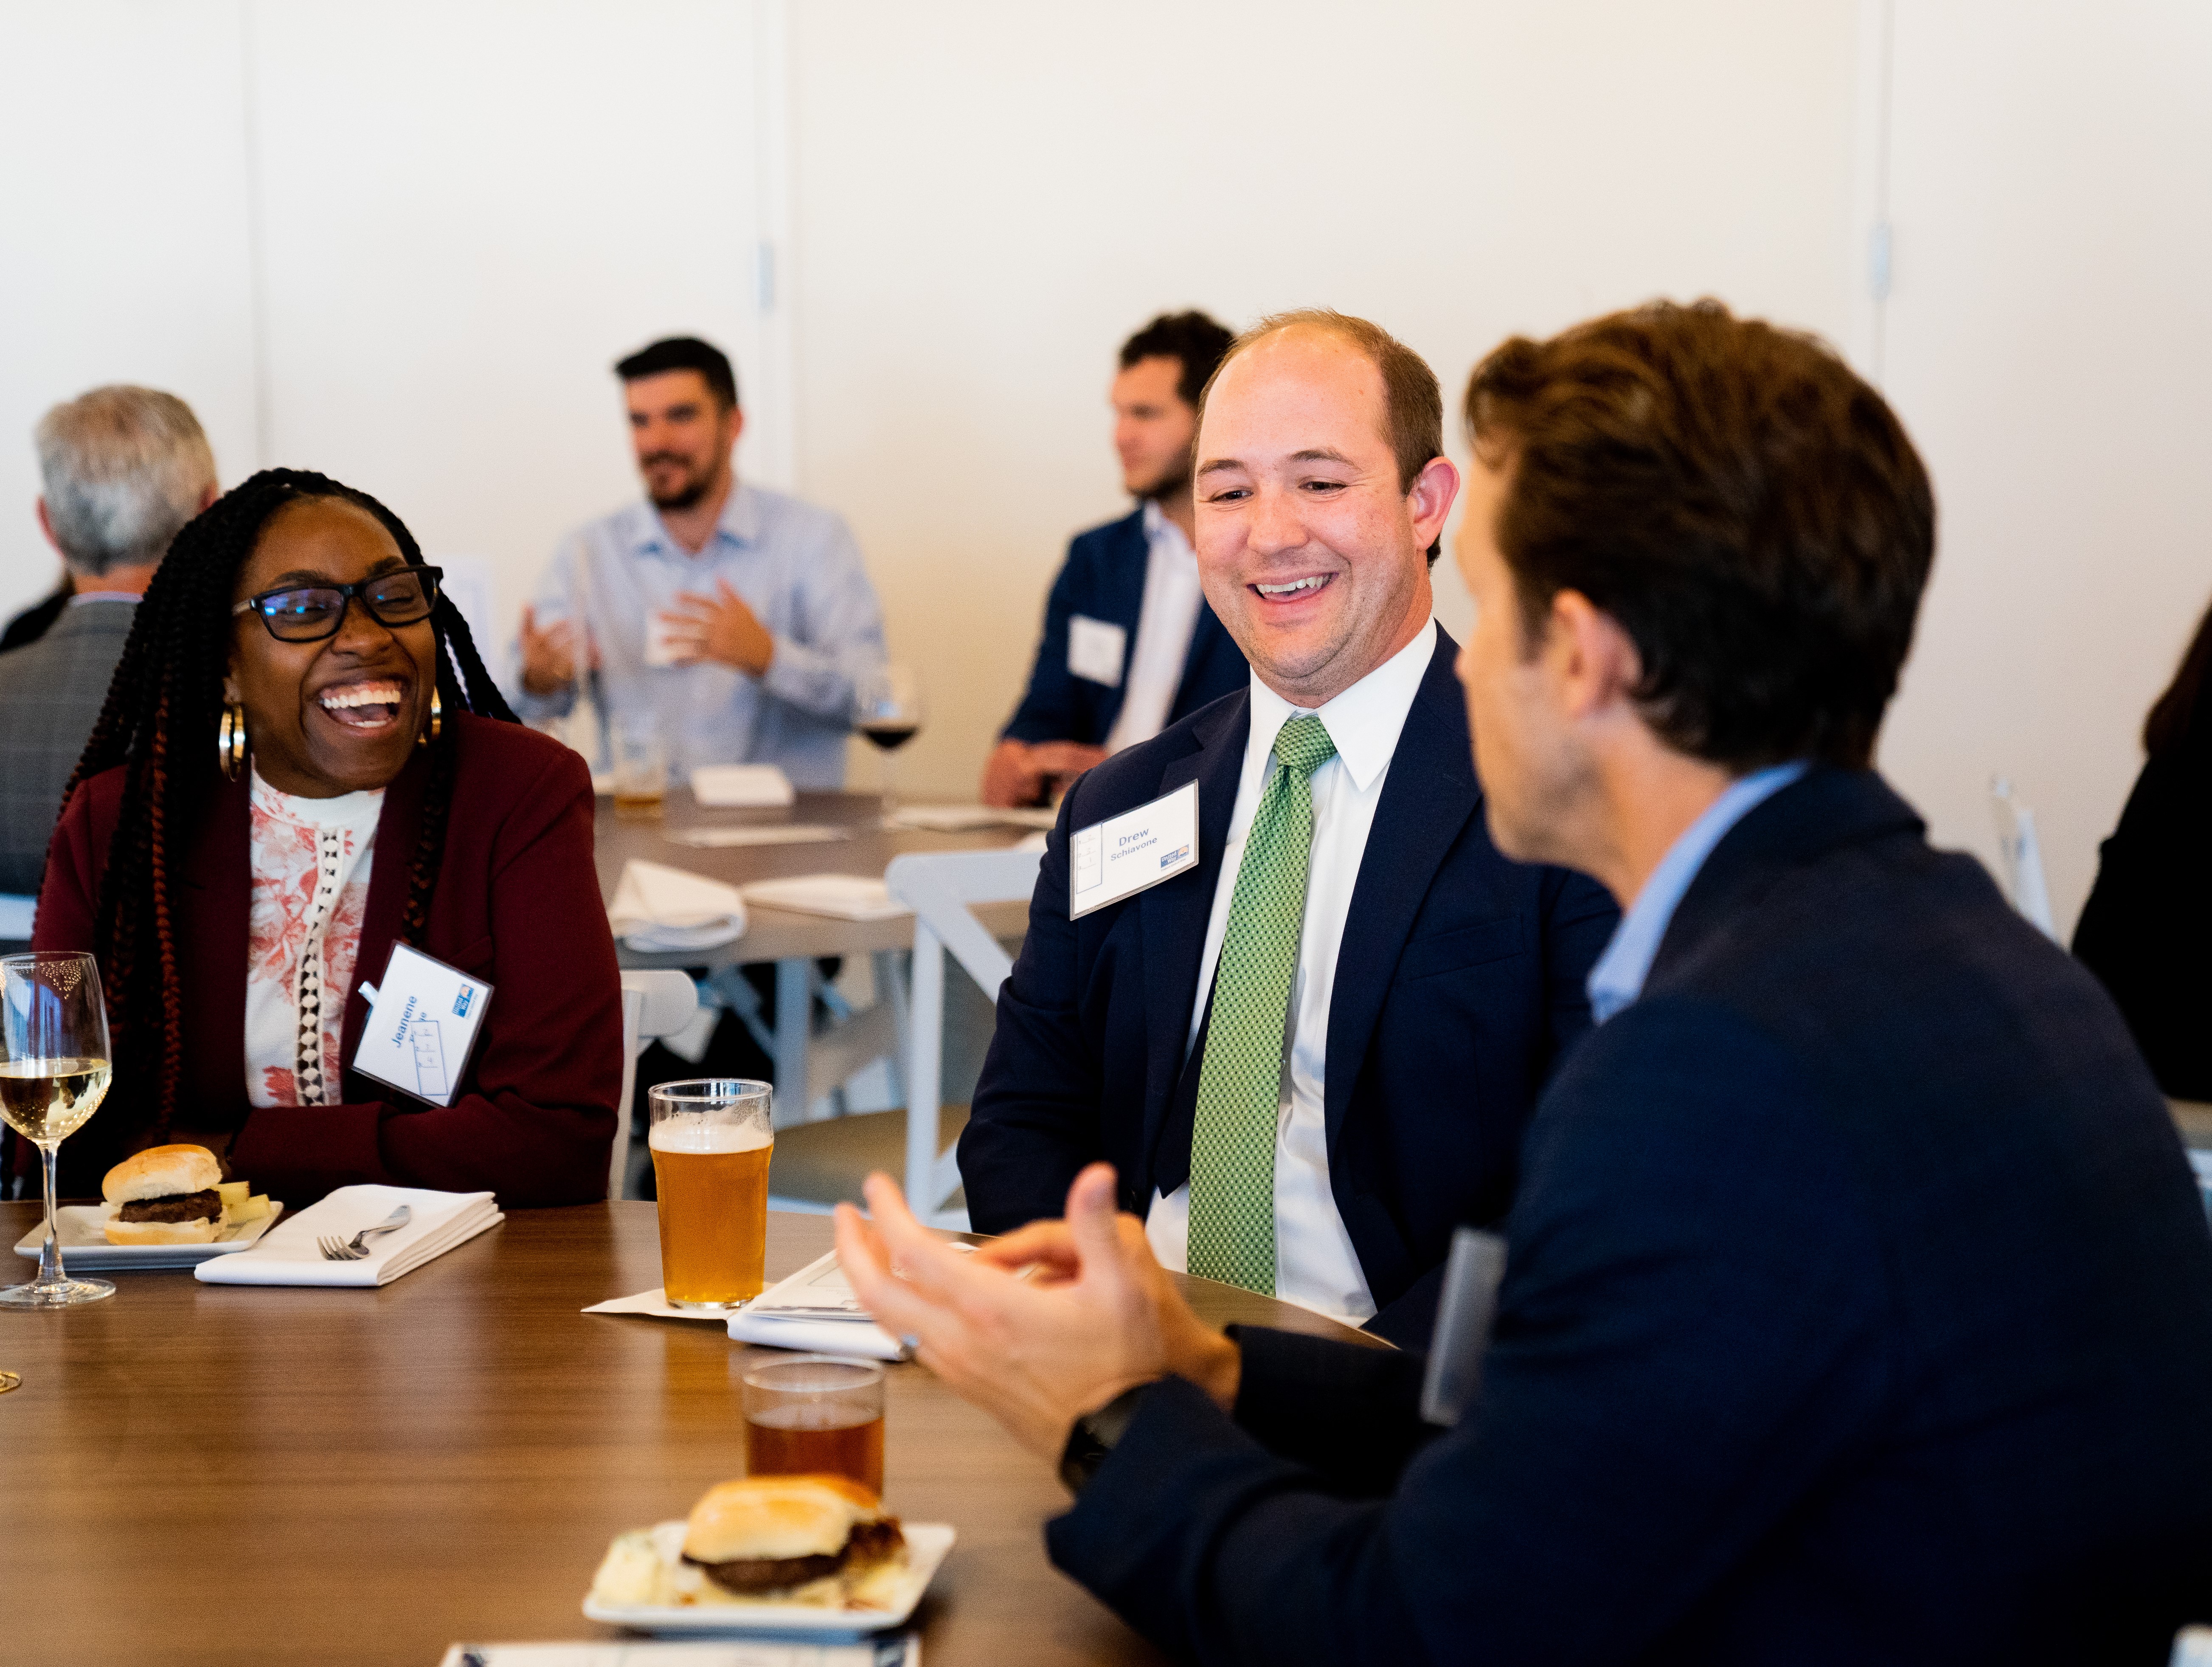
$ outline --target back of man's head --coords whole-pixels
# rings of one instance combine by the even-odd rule
[[[1710,300],[1687,307],[1661,302],[1585,322],[1542,344],[1516,337],[1495,350],[1474,372],[1464,408],[1471,440],[1485,461],[1510,472],[1495,533],[1533,643],[1559,591],[1577,591],[1626,630],[1641,660],[1638,704],[1655,733],[1677,751],[1741,771],[1802,757],[1864,768],[1908,650],[1933,555],[1935,509],[1928,476],[1906,434],[1881,396],[1816,338],[1734,316]]]
[[[725,411],[736,408],[739,402],[734,371],[730,358],[713,344],[696,338],[683,337],[660,339],[617,362],[614,368],[617,376],[626,383],[673,371],[696,371]]]
[[[1233,333],[1205,313],[1193,310],[1159,315],[1128,338],[1120,350],[1119,364],[1124,371],[1151,357],[1174,358],[1181,365],[1176,393],[1185,405],[1196,408],[1202,391],[1231,346]]]
[[[33,429],[48,522],[72,574],[95,580],[118,567],[150,566],[159,562],[176,532],[196,516],[217,484],[215,462],[206,437],[190,408],[174,395],[130,385],[100,387],[48,411]]]

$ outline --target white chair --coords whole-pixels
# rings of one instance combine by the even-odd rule
[[[2003,872],[2000,878],[2012,907],[2047,936],[2057,941],[2045,869],[2033,812],[2014,795],[2008,777],[1993,776],[1990,791]]]
[[[623,1196],[632,1134],[631,1129],[636,1059],[651,1041],[680,1031],[691,1019],[697,1006],[697,992],[689,976],[678,970],[633,970],[622,972],[623,1067],[616,1134],[610,1161],[608,1196],[617,1201]]]
[[[944,1208],[960,1183],[955,1151],[939,1149],[945,964],[947,950],[993,1001],[1012,967],[1010,957],[969,910],[972,904],[1027,900],[1034,891],[1042,852],[1013,849],[904,855],[892,860],[884,876],[890,896],[914,910],[916,918],[910,989],[907,1065],[905,1192],[914,1212],[929,1225],[965,1231],[969,1224],[966,1210]]]
[[[37,898],[29,895],[0,893],[0,942],[28,942],[32,937]]]

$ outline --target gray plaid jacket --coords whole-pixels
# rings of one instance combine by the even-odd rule
[[[60,808],[60,796],[97,720],[137,611],[133,601],[104,599],[67,607],[44,636],[0,655],[0,893],[35,893],[47,848]]]

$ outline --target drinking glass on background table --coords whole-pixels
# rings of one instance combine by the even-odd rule
[[[665,1298],[676,1307],[714,1311],[738,1309],[763,1290],[768,1180],[773,1148],[772,1089],[768,1083],[742,1079],[700,1079],[663,1083],[649,1090],[649,1147],[655,1171]]]
[[[663,814],[668,777],[667,750],[657,715],[651,713],[617,714],[611,730],[614,807],[617,817],[626,819],[652,819]]]
[[[860,677],[855,685],[853,726],[880,751],[881,815],[888,825],[896,812],[895,751],[915,736],[922,722],[923,710],[918,680],[909,666],[892,663]]]
[[[0,1290],[0,1307],[49,1308],[93,1302],[113,1295],[116,1287],[108,1281],[70,1278],[64,1268],[58,1239],[55,1171],[58,1145],[96,1110],[108,1090],[111,1071],[107,1023],[96,958],[88,953],[46,952],[0,957],[0,1118],[39,1148],[42,1162],[46,1234],[34,1281]]]
[[[748,1475],[836,1474],[849,1477],[881,1496],[884,1478],[884,1375],[881,1366],[870,1362],[815,1354],[779,1359],[748,1368],[742,1378]]]

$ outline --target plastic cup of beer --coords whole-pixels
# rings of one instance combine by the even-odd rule
[[[673,1307],[713,1311],[735,1310],[761,1293],[764,1284],[766,1205],[773,1143],[772,1089],[768,1083],[742,1079],[702,1079],[663,1083],[649,1090],[649,1148],[655,1172],[665,1296]]]
[[[872,1362],[819,1354],[781,1358],[750,1367],[742,1377],[748,1471],[751,1475],[834,1474],[849,1477],[881,1497],[884,1479],[884,1376],[882,1367]]]

